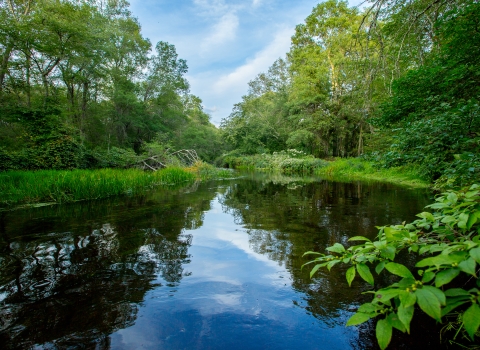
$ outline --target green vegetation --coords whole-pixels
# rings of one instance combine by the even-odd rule
[[[203,110],[201,99],[189,93],[189,84],[185,77],[188,69],[186,61],[179,58],[174,45],[161,41],[153,46],[142,34],[138,20],[128,11],[128,1],[20,0],[1,2],[0,7],[0,170],[76,169],[114,167],[127,163],[135,156],[148,154],[152,146],[170,150],[195,149],[202,159],[211,162],[222,152],[222,146],[218,129],[209,121],[209,117]]]
[[[327,166],[315,169],[315,174],[326,178],[339,180],[343,179],[350,180],[372,180],[385,182],[389,182],[416,187],[429,187],[428,177],[422,176],[418,166],[413,165],[385,168],[380,167],[378,163],[357,158],[351,158],[347,159],[336,159],[335,161],[329,162]]]
[[[318,257],[306,264],[316,264],[311,271],[311,277],[319,268],[326,267],[330,270],[337,264],[347,264],[352,266],[346,271],[346,279],[350,286],[357,275],[377,289],[367,292],[373,294],[373,301],[361,305],[356,313],[347,321],[347,326],[357,325],[376,318],[376,337],[381,348],[385,349],[390,342],[393,328],[410,334],[410,325],[415,312],[419,309],[440,323],[453,317],[454,321],[445,329],[454,329],[451,343],[477,342],[480,332],[480,279],[478,275],[480,260],[480,185],[474,185],[461,191],[450,191],[437,196],[436,203],[426,206],[434,212],[422,212],[416,216],[420,217],[412,223],[381,227],[377,237],[374,241],[361,236],[350,238],[352,242],[362,241],[366,243],[346,247],[338,242],[327,248],[328,254],[309,252],[304,254],[317,254]],[[416,257],[416,264],[402,264],[395,262],[402,251]],[[383,286],[381,280],[386,273],[396,280],[393,284]],[[370,271],[374,267],[377,277]],[[401,261],[413,261],[403,257]]]
[[[478,99],[480,92],[480,31],[480,4],[470,0],[457,0],[442,2],[417,0],[409,2],[398,0],[388,2],[374,1],[361,12],[356,8],[349,8],[345,1],[330,0],[317,5],[303,23],[298,25],[286,58],[277,60],[266,73],[259,74],[249,85],[249,91],[235,107],[231,115],[223,121],[221,127],[224,139],[239,162],[226,158],[229,164],[269,169],[271,153],[294,149],[319,158],[340,157],[344,158],[360,156],[375,163],[372,168],[396,168],[384,174],[388,177],[406,172],[406,178],[419,178],[436,183],[437,188],[457,188],[471,184],[480,177],[480,103]],[[340,173],[358,176],[376,176],[377,172],[370,171],[367,164],[363,175],[355,169],[344,168]],[[334,163],[332,169],[323,169],[319,172],[337,174],[345,163]],[[252,158],[242,159],[242,155],[256,155]],[[261,154],[265,154],[263,164],[261,158]]]
[[[289,174],[306,175],[313,174],[314,170],[328,164],[326,161],[318,159],[301,151],[298,151],[294,149],[290,149],[285,151],[275,152],[272,154],[265,154],[246,156],[238,156],[231,154],[223,157],[223,163],[231,168],[248,169],[254,169],[264,171],[278,171],[284,174]]]
[[[9,171],[0,173],[0,203],[4,206],[50,202],[61,203],[83,200],[104,198],[110,196],[142,193],[156,186],[165,185],[172,185],[195,181],[196,175],[181,168],[167,168],[154,172],[147,172],[136,169],[121,170],[115,169],[87,170],[60,171],[52,170],[26,171]]]

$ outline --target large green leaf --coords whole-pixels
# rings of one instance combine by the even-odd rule
[[[454,278],[458,276],[460,272],[460,270],[456,268],[454,268],[450,269],[444,270],[436,274],[435,281],[435,285],[436,287],[440,287],[451,282]]]
[[[398,308],[398,317],[405,327],[408,333],[410,333],[410,323],[413,317],[414,311],[414,305],[406,307],[402,303]]]
[[[415,291],[415,294],[417,298],[417,302],[421,309],[428,315],[438,321],[440,321],[441,317],[441,307],[440,302],[436,296],[430,291],[424,288],[420,288]]]
[[[476,263],[474,259],[475,258],[470,257],[470,258],[459,263],[458,267],[464,272],[471,275],[476,276]]]
[[[387,264],[386,263],[385,267],[389,272],[395,275],[406,278],[414,278],[413,274],[408,270],[408,268],[401,264],[391,262]]]
[[[426,285],[422,287],[424,288],[423,289],[428,291],[435,295],[436,299],[437,298],[441,305],[445,305],[446,303],[446,297],[443,291],[435,287]]]
[[[382,350],[387,348],[391,340],[392,334],[392,326],[388,319],[382,319],[377,322],[376,329],[376,337],[379,345]]]
[[[477,304],[472,304],[465,312],[462,317],[463,323],[466,330],[472,340],[474,340],[474,336],[476,332],[480,326],[480,306]]]
[[[474,259],[475,259],[476,262],[480,264],[480,247],[476,247],[478,248],[474,248],[469,251],[470,256]]]
[[[372,285],[374,284],[374,280],[373,276],[370,271],[369,267],[366,264],[360,263],[356,265],[357,269],[357,271],[362,278],[367,282]]]

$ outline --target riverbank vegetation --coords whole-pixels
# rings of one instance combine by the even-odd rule
[[[230,178],[234,175],[227,169],[218,169],[211,165],[203,162],[196,162],[191,168],[171,166],[157,171],[146,171],[138,169],[103,169],[87,170],[83,169],[71,170],[8,171],[0,173],[0,207],[7,209],[20,205],[38,205],[73,202],[77,201],[98,199],[120,195],[136,195],[157,187],[168,187],[181,185],[199,180],[206,180],[214,178]]]
[[[248,92],[221,125],[223,136],[232,151],[224,159],[234,164],[230,156],[258,155],[250,159],[241,159],[239,163],[261,164],[260,155],[269,155],[291,149],[295,149],[318,158],[359,157],[375,163],[378,169],[396,168],[418,173],[418,177],[435,183],[438,188],[461,187],[472,183],[480,177],[480,105],[478,99],[480,92],[480,34],[478,30],[480,15],[480,5],[473,1],[456,0],[439,2],[417,0],[407,3],[400,1],[388,2],[374,1],[362,11],[342,1],[330,0],[317,5],[303,23],[297,26],[286,58],[278,59],[269,69],[250,82]],[[375,172],[366,171],[365,176],[376,176]],[[345,163],[339,162],[331,171]],[[269,156],[265,156],[265,162],[270,163]]]
[[[104,198],[110,196],[130,194],[132,195],[141,193],[156,186],[179,184],[183,182],[191,182],[195,180],[196,175],[181,168],[172,167],[154,172],[147,172],[136,169],[121,169],[77,170],[68,171],[64,170],[14,171],[0,172],[0,184],[1,206],[8,207],[19,204],[50,203],[63,203],[83,200]]]

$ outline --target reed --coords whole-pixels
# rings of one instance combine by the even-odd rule
[[[84,200],[96,199],[125,194],[136,194],[141,193],[156,186],[167,185],[172,185],[195,180],[195,175],[181,168],[173,168],[173,167],[154,172],[145,172],[141,170],[133,169],[122,170],[114,169],[58,171],[52,170],[30,171],[11,171],[0,173],[0,203],[4,206],[49,202],[63,203]]]

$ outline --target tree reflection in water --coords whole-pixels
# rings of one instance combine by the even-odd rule
[[[309,276],[310,268],[300,269],[312,256],[302,257],[306,251],[325,252],[325,248],[339,241],[346,246],[352,245],[347,239],[359,235],[372,238],[377,234],[376,226],[399,223],[414,219],[416,214],[428,203],[428,194],[423,190],[406,190],[387,184],[371,183],[343,183],[327,181],[313,181],[278,176],[260,181],[246,181],[230,187],[221,200],[224,211],[234,216],[236,223],[245,227],[248,234],[250,245],[255,252],[266,255],[271,259],[286,267],[292,275],[292,286],[306,297],[302,300],[293,302],[324,322],[333,326],[343,319],[342,324],[349,318],[345,311],[353,311],[363,297],[370,300],[370,296],[364,297],[361,293],[370,289],[369,285],[357,279],[350,289],[345,279],[346,266],[337,266],[330,272],[325,269],[320,269],[312,280]],[[368,326],[363,326],[362,336],[364,343],[374,346],[375,341]]]
[[[178,284],[184,275],[184,265],[190,262],[188,249],[192,242],[192,235],[183,233],[185,228],[202,226],[203,212],[207,210],[214,194],[201,193],[184,198],[180,195],[158,193],[148,198],[144,197],[36,209],[0,214],[0,343],[6,348],[28,348],[38,344],[48,347],[64,348],[74,346],[109,348],[109,335],[116,330],[130,326],[135,322],[139,304],[143,301],[146,292],[160,284],[152,282],[157,279],[170,286]],[[62,232],[66,227],[70,227],[72,231]]]

